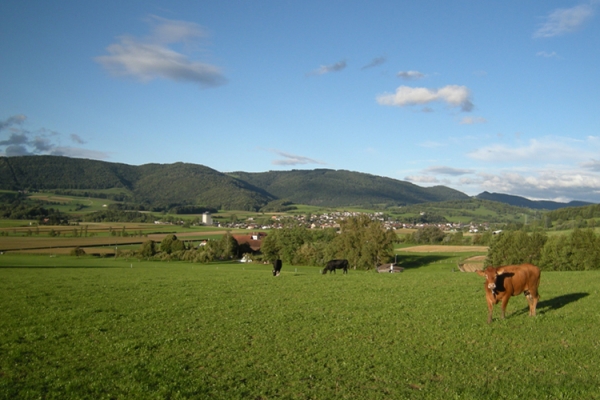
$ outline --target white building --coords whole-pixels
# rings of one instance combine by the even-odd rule
[[[205,225],[211,225],[213,224],[211,214],[208,212],[206,212],[202,214],[202,223]]]

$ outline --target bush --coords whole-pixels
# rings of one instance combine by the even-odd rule
[[[86,253],[83,248],[77,247],[70,251],[70,255],[73,256],[77,256],[77,257],[86,255]]]

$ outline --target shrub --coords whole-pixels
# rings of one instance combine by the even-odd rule
[[[70,255],[73,256],[77,256],[77,257],[86,255],[86,254],[85,250],[79,247],[76,247],[70,251]]]

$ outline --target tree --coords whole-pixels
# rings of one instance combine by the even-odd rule
[[[156,254],[156,246],[154,241],[152,240],[148,240],[143,243],[139,251],[141,256],[146,258],[150,258]]]
[[[180,251],[185,249],[184,243],[178,239],[177,239],[176,235],[172,234],[166,236],[161,242],[161,251],[167,253],[165,254],[170,254],[176,251]]]
[[[79,247],[77,247],[70,251],[70,255],[73,256],[77,256],[77,257],[86,255],[86,254],[85,250]]]
[[[445,235],[441,228],[434,225],[430,225],[419,229],[412,234],[412,241],[417,244],[435,244],[440,243],[444,240]]]
[[[231,234],[229,231],[224,235],[222,236],[218,243],[218,248],[219,258],[224,259],[229,259],[234,258],[238,256],[238,249],[239,245],[235,238]]]
[[[504,231],[496,236],[491,245],[485,263],[486,266],[498,266],[511,265],[525,263],[539,264],[541,258],[542,250],[548,238],[544,233],[536,232],[529,234],[523,231]]]
[[[397,238],[395,232],[390,230],[386,230],[380,221],[373,221],[368,215],[362,214],[356,217],[352,217],[345,220],[341,223],[341,233],[331,241],[329,248],[329,255],[333,258],[342,258],[347,259],[352,267],[360,269],[367,269],[374,268],[378,265],[388,261],[393,255],[393,245]]]

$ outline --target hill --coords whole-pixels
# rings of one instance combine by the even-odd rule
[[[273,171],[258,173],[235,172],[230,174],[257,187],[262,188],[277,198],[290,200],[295,203],[319,206],[335,207],[344,206],[393,206],[453,200],[465,200],[470,198],[466,194],[443,186],[427,188],[420,187],[411,183],[368,174],[343,170],[317,169],[311,170]]]
[[[0,189],[13,190],[77,191],[91,195],[94,191],[118,189],[125,193],[127,201],[163,208],[179,205],[197,205],[220,209],[258,210],[270,202],[285,199],[295,203],[328,207],[360,206],[365,207],[393,206],[453,200],[464,200],[470,198],[466,194],[443,186],[425,188],[406,182],[363,173],[340,170],[319,169],[315,170],[272,171],[261,173],[238,172],[225,174],[205,166],[186,163],[162,164],[147,164],[138,166],[56,156],[24,156],[20,157],[0,157]]]
[[[581,207],[590,205],[591,203],[580,201],[572,201],[568,203],[564,203],[552,201],[535,201],[522,197],[512,195],[496,193],[490,193],[486,191],[476,196],[477,199],[488,200],[508,204],[514,206],[534,209],[543,210],[555,210],[567,207]]]
[[[150,205],[156,208],[166,208],[176,205],[198,205],[220,209],[255,210],[275,199],[263,190],[204,166],[184,163],[166,164],[149,164],[138,166],[56,156],[24,156],[22,157],[0,157],[0,189],[9,190],[32,190],[36,191],[71,190],[83,192],[91,196],[97,191],[118,188],[127,193],[127,201]]]

